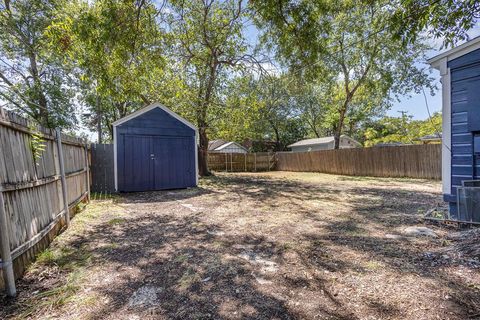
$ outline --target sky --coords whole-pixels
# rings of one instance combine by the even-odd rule
[[[401,97],[399,102],[396,102],[393,107],[386,113],[391,116],[399,116],[401,111],[406,111],[416,119],[421,120],[429,117],[424,95],[421,93],[419,94],[412,94],[410,98],[408,95]],[[442,106],[440,78],[439,71],[434,69],[430,69],[431,75],[435,80],[437,88],[433,97],[426,89],[427,102],[431,113],[438,111],[441,111]],[[431,58],[441,53],[450,49],[450,48],[441,50],[443,39],[432,39],[430,44],[434,49],[427,52],[427,57]],[[468,32],[470,39],[475,37],[480,36],[480,26],[478,25]],[[457,45],[461,45],[460,41]]]

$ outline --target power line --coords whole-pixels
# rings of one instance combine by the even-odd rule
[[[424,88],[422,86],[422,91],[424,98],[425,104],[429,118],[429,120],[432,124],[438,137],[440,137],[442,145],[444,145],[449,151],[451,154],[451,150],[450,146],[449,146],[444,143],[443,136],[443,131],[441,134],[438,130],[436,126],[433,121],[429,106],[428,101]],[[443,119],[443,114],[442,117]]]

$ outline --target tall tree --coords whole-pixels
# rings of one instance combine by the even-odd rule
[[[250,141],[260,141],[266,138],[268,134],[268,127],[263,118],[262,114],[265,106],[259,98],[258,86],[258,80],[255,74],[247,74],[237,77],[227,83],[225,90],[225,107],[220,110],[217,114],[219,117],[211,131],[210,136],[227,140],[239,142]]]
[[[0,6],[0,99],[6,101],[8,106],[27,115],[41,124],[48,127],[70,127],[76,120],[72,100],[74,93],[71,86],[71,79],[63,64],[62,60],[49,49],[49,43],[45,33],[51,25],[56,13],[63,5],[63,1],[57,0],[25,0],[11,1],[5,0]]]
[[[329,76],[338,87],[334,112],[335,121],[334,126],[335,148],[339,148],[340,137],[345,127],[345,121],[355,98],[362,88],[367,92],[381,93],[385,100],[390,99],[392,94],[403,94],[412,89],[418,89],[423,85],[430,85],[429,77],[414,63],[422,58],[426,48],[420,41],[406,43],[393,37],[389,28],[391,14],[387,1],[360,2],[354,1],[315,1],[311,0],[289,1],[267,0],[269,1],[254,1],[252,4],[257,13],[257,25],[264,30],[264,39],[270,47],[276,50],[278,58],[297,71],[318,79]]]
[[[215,116],[217,108],[222,106],[220,92],[222,84],[230,78],[232,73],[237,72],[246,66],[245,62],[251,60],[252,56],[248,52],[249,47],[244,34],[244,28],[248,13],[242,0],[201,0],[176,0],[169,2],[165,11],[169,22],[168,26],[173,44],[172,55],[179,59],[181,63],[178,67],[184,76],[183,80],[190,93],[186,98],[189,102],[183,104],[194,119],[199,129],[199,170],[201,175],[209,175],[206,159],[206,154],[208,147],[208,131],[210,127],[210,123]]]
[[[327,134],[329,128],[329,124],[326,120],[328,111],[333,102],[333,94],[332,96],[333,85],[327,81],[298,81],[291,88],[293,96],[293,106],[300,114],[301,119],[308,127],[311,134],[310,135],[318,138]]]
[[[392,19],[391,27],[397,35],[404,40],[409,41],[415,41],[419,34],[425,32],[434,37],[443,39],[444,46],[454,45],[459,41],[468,39],[468,31],[473,28],[480,18],[480,2],[476,0],[405,0],[399,1]]]
[[[56,18],[48,33],[52,44],[75,68],[82,94],[82,100],[87,105],[89,110],[84,120],[91,130],[104,129],[106,138],[112,138],[112,123],[116,120],[162,96],[158,94],[165,82],[164,71],[166,62],[164,57],[165,45],[164,33],[159,24],[159,10],[151,0],[133,1],[95,0],[97,1],[74,1],[69,3]]]
[[[276,145],[275,150],[280,151],[284,150],[286,146],[303,138],[307,133],[303,122],[300,118],[301,110],[297,109],[295,105],[295,91],[293,90],[295,77],[293,79],[289,73],[276,75],[266,75],[260,78],[257,84],[256,89],[258,93],[257,97],[262,105],[261,114],[261,118],[270,130],[269,138],[273,139]]]
[[[309,94],[305,92],[305,87],[299,85],[295,78],[288,74],[269,74],[265,73],[260,76],[254,72],[237,78],[229,84],[229,88],[225,91],[226,97],[225,108],[220,120],[216,125],[216,130],[212,133],[217,137],[237,141],[254,141],[259,143],[268,141],[268,146],[278,151],[284,151],[286,146],[303,138],[307,135],[307,127],[305,123],[305,119],[301,116],[304,109],[311,107],[318,110],[309,99],[314,100]]]
[[[417,144],[422,142],[418,138],[429,135],[439,135],[441,130],[442,116],[440,113],[435,113],[427,119],[423,120],[413,120],[411,115],[403,111],[401,117],[383,117],[372,123],[365,129],[365,146],[373,146],[379,143],[394,143]]]

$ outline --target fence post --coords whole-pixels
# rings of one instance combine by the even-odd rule
[[[256,173],[257,169],[257,160],[256,162],[257,157],[257,153],[254,153],[254,170]]]
[[[230,153],[230,164],[231,172],[235,172],[233,170],[233,153]]]
[[[8,225],[9,225],[6,214],[4,203],[4,199],[2,190],[0,188],[0,253],[2,258],[1,269],[3,270],[3,274],[6,290],[7,296],[12,297],[16,297],[16,291],[12,257],[11,258],[10,243]]]
[[[244,170],[246,173],[247,169],[247,153],[244,153]]]
[[[225,169],[227,173],[228,171],[228,153],[225,153]]]
[[[88,147],[88,142],[86,142],[85,145],[85,159],[86,177],[86,185],[88,202],[90,202],[90,171],[89,166]]]
[[[70,225],[69,204],[68,205],[67,190],[66,176],[65,173],[64,164],[63,151],[61,139],[61,130],[57,128],[56,131],[57,144],[59,163],[60,173],[61,177],[62,193],[63,198],[65,215],[65,219],[67,227]]]

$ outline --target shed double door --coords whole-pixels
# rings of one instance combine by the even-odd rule
[[[195,185],[195,154],[194,137],[147,136],[139,135],[125,135],[124,186],[125,191],[143,191],[169,189],[183,188]]]

